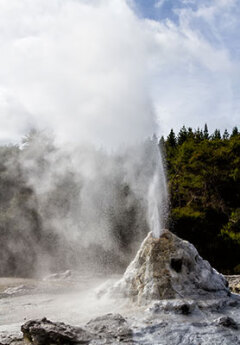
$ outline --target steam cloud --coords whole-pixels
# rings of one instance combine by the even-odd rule
[[[28,275],[28,267],[34,262],[36,272],[44,273],[72,267],[78,268],[98,262],[103,267],[126,267],[138,244],[149,230],[147,214],[148,192],[149,184],[158,165],[159,153],[156,154],[156,143],[146,139],[158,131],[147,81],[152,70],[150,65],[152,37],[125,1],[119,0],[83,1],[69,0],[65,1],[31,0],[9,2],[0,0],[1,11],[0,20],[4,35],[2,54],[0,60],[1,86],[0,90],[2,114],[2,141],[13,137],[17,139],[31,128],[36,128],[27,139],[15,161],[9,163],[8,172],[18,163],[28,189],[21,187],[19,192],[23,203],[18,202],[11,211],[19,222],[11,227],[20,236],[8,235],[5,255],[10,266],[2,269],[4,275],[6,271]]]
[[[147,84],[149,73],[149,35],[140,21],[124,0],[83,1],[69,0],[65,1],[55,0],[50,2],[46,0],[36,0],[33,5],[31,0],[9,2],[1,0],[1,13],[0,18],[4,39],[0,61],[3,68],[0,68],[1,76],[1,86],[3,133],[2,140],[25,134],[27,129],[34,127],[41,129],[52,128],[59,144],[70,142],[92,142],[97,145],[112,148],[127,142],[133,143],[153,134],[156,130],[156,126]]]
[[[137,145],[118,150],[113,153],[88,145],[57,147],[49,134],[33,132],[26,140],[19,157],[19,163],[28,187],[35,193],[27,193],[27,207],[23,208],[28,219],[29,210],[36,215],[38,225],[34,235],[32,230],[33,223],[21,225],[25,234],[25,226],[28,235],[33,241],[37,239],[37,243],[31,243],[36,255],[36,271],[40,274],[70,268],[81,269],[88,268],[113,270],[125,268],[134,254],[140,242],[149,230],[153,230],[158,237],[160,233],[160,228],[163,224],[165,219],[161,219],[166,206],[167,196],[165,177],[161,169],[159,151],[156,139],[149,139]],[[20,253],[24,241],[20,241]]]

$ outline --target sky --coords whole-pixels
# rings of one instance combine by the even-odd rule
[[[203,127],[206,122],[212,132],[215,128],[231,130],[233,126],[240,125],[240,0],[50,0],[0,0],[0,143],[18,142],[32,128],[52,130],[60,143],[90,141],[102,146],[114,146],[129,142],[135,142],[154,133],[158,135],[167,135],[172,127],[176,132],[183,125],[194,127]]]

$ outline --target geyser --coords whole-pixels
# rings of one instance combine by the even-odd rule
[[[153,170],[152,177],[149,182],[147,198],[148,207],[147,208],[147,212],[149,228],[152,233],[152,237],[159,238],[161,234],[163,229],[167,227],[168,211],[169,200],[168,199],[168,191],[165,171],[163,161],[156,136],[154,136],[153,139],[152,151],[154,167],[151,169]]]
[[[158,166],[149,185],[148,196],[148,217],[149,227],[152,233],[153,237],[159,238],[164,228],[166,227],[168,215],[168,193],[166,179],[161,157],[159,153]]]
[[[207,261],[202,259],[194,246],[190,243],[181,239],[167,230],[163,230],[159,238],[155,238],[151,232],[143,242],[135,258],[128,267],[122,279],[111,288],[110,293],[114,295],[118,295],[131,298],[129,299],[136,301],[140,304],[146,304],[154,300],[179,298],[202,299],[208,299],[226,297],[230,295],[226,279],[214,269],[211,266]]]

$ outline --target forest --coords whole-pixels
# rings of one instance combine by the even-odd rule
[[[236,126],[230,135],[226,130],[222,135],[218,129],[210,135],[206,124],[204,129],[193,130],[184,126],[176,135],[172,129],[167,137],[159,140],[155,137],[144,141],[140,156],[136,148],[114,157],[100,150],[85,148],[77,152],[76,157],[69,156],[67,151],[59,151],[50,135],[32,130],[19,145],[1,145],[0,150],[0,235],[1,245],[0,258],[1,262],[0,275],[32,277],[38,272],[42,273],[58,271],[70,268],[80,268],[82,261],[90,266],[97,262],[108,271],[123,270],[127,266],[145,235],[149,231],[146,216],[146,205],[142,197],[146,192],[143,187],[146,183],[148,174],[154,165],[154,157],[151,153],[156,148],[161,150],[166,168],[170,198],[169,207],[169,228],[178,235],[194,244],[202,256],[221,272],[227,274],[240,274],[240,133]],[[81,166],[80,174],[76,167]],[[73,166],[74,158],[77,163]]]
[[[210,261],[213,266],[222,272],[227,274],[240,274],[240,134],[238,128],[234,127],[230,135],[226,129],[222,135],[217,128],[213,134],[209,134],[206,123],[203,129],[192,130],[183,126],[176,135],[172,129],[166,139],[162,137],[159,143],[164,153],[167,170],[170,196],[170,213],[169,222],[170,229],[181,237],[190,241],[196,246],[202,256]]]

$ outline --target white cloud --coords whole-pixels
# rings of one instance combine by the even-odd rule
[[[155,3],[155,8],[159,8],[158,9],[162,7],[164,4],[166,0],[160,0]]]
[[[155,108],[165,133],[169,131],[169,127],[178,128],[184,124],[196,128],[207,122],[213,131],[216,127],[223,129],[226,127],[230,128],[239,123],[239,103],[236,96],[237,90],[240,86],[237,80],[240,71],[239,64],[239,58],[236,54],[236,48],[240,43],[238,37],[234,37],[234,33],[239,32],[236,21],[236,9],[234,0],[228,6],[226,1],[213,1],[210,6],[205,5],[210,1],[202,3],[195,12],[190,8],[178,9],[179,25],[168,20],[160,23],[152,22],[151,25],[157,41],[156,54],[156,68],[152,86]]]

